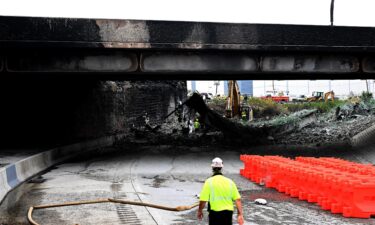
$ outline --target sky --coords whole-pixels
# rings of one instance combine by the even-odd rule
[[[0,15],[21,16],[71,17],[80,18],[97,18],[130,19],[166,20],[189,21],[222,22],[251,23],[301,24],[319,25],[330,25],[330,4],[331,0],[234,0],[230,1],[226,0],[191,0],[187,1],[171,0],[54,0],[0,0]],[[335,25],[354,26],[375,26],[374,0],[335,0]]]
[[[274,87],[277,92],[282,92],[286,94],[289,90],[289,96],[296,97],[300,95],[311,96],[313,91],[318,91],[327,92],[333,90],[338,97],[345,98],[349,96],[349,94],[360,95],[363,91],[367,91],[366,82],[365,80],[288,80],[290,81],[282,80],[275,80],[273,86],[271,80],[263,81],[265,80],[253,80],[253,96],[258,97],[263,96],[269,93]],[[212,93],[214,96],[216,93],[216,86],[214,85],[214,81],[196,81],[196,89],[200,92],[205,92]],[[375,92],[375,80],[367,80],[368,90],[373,93]],[[225,82],[221,81],[218,87],[218,94],[223,95],[224,93],[224,83]],[[191,81],[187,81],[187,86],[188,90],[191,90]]]

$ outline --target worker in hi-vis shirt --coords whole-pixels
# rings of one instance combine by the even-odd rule
[[[219,158],[213,158],[211,166],[213,171],[213,175],[205,181],[202,190],[200,194],[200,200],[197,218],[202,221],[203,215],[203,209],[208,201],[209,225],[232,225],[232,218],[234,209],[233,202],[234,200],[237,208],[238,216],[237,220],[240,225],[242,225],[244,222],[242,211],[241,198],[235,183],[231,179],[227,178],[222,175],[223,161]]]

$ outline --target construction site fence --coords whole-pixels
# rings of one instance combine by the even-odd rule
[[[332,213],[341,214],[345,217],[360,218],[369,218],[375,215],[375,167],[370,164],[363,164],[347,161],[342,159],[325,157],[318,158],[310,157],[296,157],[295,160],[279,156],[240,155],[240,159],[244,164],[244,168],[239,171],[241,175],[259,184],[263,184],[267,187],[275,189],[290,196],[313,203],[317,203],[322,209],[328,210]]]

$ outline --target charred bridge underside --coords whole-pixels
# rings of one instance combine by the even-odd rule
[[[370,78],[375,72],[375,29],[368,27],[347,27],[291,25],[213,23],[122,20],[42,18],[11,17],[0,17],[0,72],[2,77],[22,75],[26,76],[47,75],[68,77],[72,75],[86,78],[94,76],[109,79],[234,79],[329,79]]]

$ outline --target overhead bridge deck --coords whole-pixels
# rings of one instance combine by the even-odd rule
[[[2,76],[8,75],[13,76],[32,73],[36,75],[55,73],[65,76],[75,74],[95,76],[114,77],[121,79],[236,79],[346,79],[371,78],[375,72],[375,27],[352,27],[262,24],[242,24],[162,21],[48,18],[10,17],[0,17],[0,72]]]

